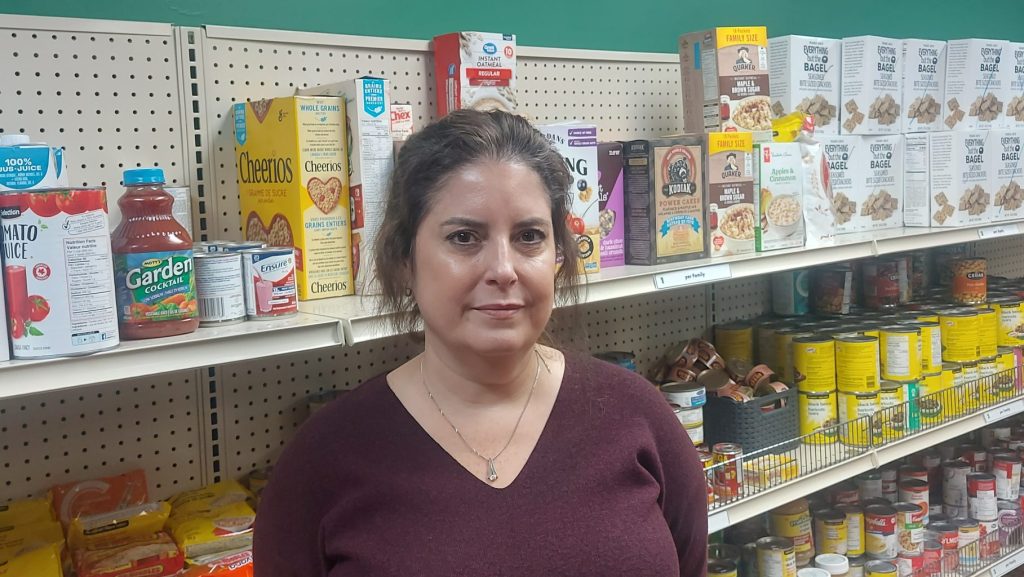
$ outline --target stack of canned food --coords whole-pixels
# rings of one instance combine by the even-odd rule
[[[259,242],[210,241],[194,243],[194,265],[200,326],[224,326],[248,320],[271,320],[294,315],[299,311],[295,278],[295,256],[293,247],[271,247]]]

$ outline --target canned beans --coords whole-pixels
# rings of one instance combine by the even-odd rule
[[[983,258],[959,258],[951,262],[952,284],[952,299],[956,302],[962,304],[977,304],[984,303],[987,297],[987,261]]]

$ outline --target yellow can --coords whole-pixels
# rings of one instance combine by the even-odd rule
[[[960,310],[949,310],[940,312],[940,322],[942,353],[942,360],[961,363],[974,360],[980,357],[979,335],[980,331],[980,320],[976,311]]]
[[[800,390],[810,392],[827,392],[834,391],[836,387],[835,344],[833,339],[820,335],[794,338],[792,343],[793,351],[795,382]]]
[[[720,356],[727,360],[740,359],[754,365],[754,352],[753,329],[751,323],[740,321],[731,323],[716,325],[714,329],[714,335],[715,347]]]
[[[835,354],[836,384],[839,391],[846,392],[877,392],[880,380],[879,371],[879,343],[877,339],[867,336],[858,335],[838,338],[835,343]]]
[[[921,330],[915,327],[901,325],[885,326],[881,331],[880,352],[881,378],[889,380],[906,380],[919,379],[922,373],[921,348]]]
[[[758,574],[763,577],[796,577],[797,571],[796,559],[793,540],[783,537],[770,536],[758,539],[755,543],[757,560]]]
[[[801,498],[770,511],[769,516],[769,534],[793,540],[797,566],[804,567],[812,562],[814,555],[814,545],[812,537],[812,521],[807,500]]]
[[[1014,388],[1013,383],[1000,378],[999,371],[999,362],[998,357],[983,357],[978,363],[980,401],[984,404],[991,404],[1008,398],[1014,395]]]
[[[995,310],[998,317],[999,326],[998,331],[998,346],[1013,346],[1024,345],[1024,302],[1015,297],[1003,297],[989,300],[989,306]]]
[[[960,363],[962,371],[961,376],[962,385],[958,389],[958,393],[961,398],[966,413],[974,412],[980,408],[981,396],[981,391],[979,385],[980,371],[977,360],[968,362]]]
[[[942,346],[940,324],[936,321],[909,321],[898,324],[914,327],[921,331],[921,336],[920,340],[922,368],[922,373],[931,373],[941,371],[942,359]]]
[[[918,313],[914,319],[921,322],[939,322],[939,315],[932,313]]]
[[[1016,356],[1013,349],[1008,347],[1000,347],[997,358],[999,375],[999,379],[1004,387],[1008,388],[1011,392],[1011,396],[1017,390],[1016,377],[1016,371],[1017,365]]]
[[[756,346],[755,357],[761,362],[771,362],[778,358],[775,349],[775,331],[784,328],[788,328],[787,324],[781,321],[770,320],[761,323],[756,326]]]
[[[822,511],[816,511],[814,519],[815,531],[814,535],[817,554],[831,554],[846,555],[848,550],[848,528],[846,514],[835,510],[829,509]]]
[[[835,442],[838,434],[836,426],[839,422],[838,418],[837,395],[835,391],[819,393],[799,391],[798,395],[801,436],[810,435],[804,439],[806,443],[819,444],[830,444]]]
[[[979,353],[980,357],[993,357],[997,355],[999,327],[999,318],[995,310],[988,308],[981,308],[977,311],[979,319]]]
[[[873,416],[879,409],[879,393],[839,393],[839,417],[842,424],[840,428],[840,442],[852,446],[863,447],[871,444],[874,431],[869,431],[869,417]]]
[[[892,440],[900,437],[905,433],[907,417],[900,406],[906,402],[902,383],[886,380],[881,383],[880,391],[878,395],[879,409],[880,413],[876,415],[876,421],[880,421],[882,437],[886,440]]]
[[[946,388],[941,372],[924,374],[919,385],[919,406],[922,423],[931,424],[942,422],[945,411],[945,398],[948,394],[942,393]]]
[[[780,377],[784,383],[791,384],[795,383],[795,374],[792,343],[794,338],[812,336],[813,332],[798,328],[776,329],[775,334],[774,350],[776,357],[776,361],[770,366],[777,367]]]
[[[891,561],[874,560],[876,561],[867,561],[864,566],[864,577],[898,577],[898,567]]]
[[[856,557],[865,554],[865,526],[864,511],[859,505],[847,504],[837,505],[835,509],[845,514],[847,523],[847,556],[852,557]]]

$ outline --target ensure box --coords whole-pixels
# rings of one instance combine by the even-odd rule
[[[902,98],[902,81],[903,69],[901,63],[903,48],[901,40],[874,36],[862,36],[842,39],[841,110],[841,134],[861,135],[878,134],[899,134],[901,129],[900,115]]]
[[[833,208],[837,234],[902,227],[903,181],[902,135],[866,136],[851,136],[820,137],[829,162],[833,200]]]
[[[1009,101],[1005,109],[1004,126],[1008,128],[1024,128],[1024,43],[1018,43],[1010,42],[1008,48],[1008,62],[1007,66],[1010,70],[1009,93]]]
[[[757,215],[755,233],[755,247],[758,252],[804,246],[804,223],[802,203],[803,191],[803,181],[802,177],[803,163],[799,143],[754,144],[752,157],[753,167],[755,215]]]
[[[571,122],[536,127],[563,156],[572,178],[569,193],[572,199],[569,217],[569,226],[576,238],[579,249],[580,263],[580,272],[588,274],[599,272],[601,263],[599,217],[599,197],[597,193],[598,175],[593,171],[598,170],[598,155],[597,126],[590,124]]]
[[[514,34],[470,32],[458,32],[438,36],[433,39],[437,111],[439,116],[443,116],[455,110],[463,109],[516,111],[516,38]]]
[[[761,26],[719,28],[682,35],[679,40],[684,112],[684,129],[687,133],[724,132],[738,131],[760,133],[754,138],[759,141],[771,139],[771,109],[767,39],[766,27]]]
[[[930,192],[930,138],[928,133],[909,133],[904,136],[904,206],[903,211],[904,225],[910,227],[926,227],[931,226],[932,202]]]
[[[990,148],[988,152],[990,185],[989,190],[994,194],[993,211],[993,219],[997,221],[1016,219],[1024,216],[1024,166],[1021,162],[1021,154],[1024,143],[1024,129],[995,130],[990,133]]]
[[[944,101],[944,123],[950,130],[986,130],[1001,127],[1003,114],[1009,94],[1011,65],[1004,56],[1009,55],[1009,42],[996,40],[964,39],[948,41],[947,46],[947,62]]]
[[[946,45],[944,41],[908,39],[903,41],[903,52],[902,56],[903,70],[902,126],[905,133],[938,131],[947,129],[942,120],[942,104],[945,85]]]
[[[708,250],[711,256],[726,256],[754,252],[754,238],[757,219],[754,212],[752,162],[752,137],[750,133],[731,132],[727,133],[708,133],[706,141],[707,161],[705,167],[708,208],[707,212],[709,241]]]
[[[769,39],[770,87],[773,114],[776,118],[795,111],[801,111],[814,117],[816,134],[839,134],[840,64],[841,44],[840,40],[791,35]]]
[[[989,156],[996,147],[991,145],[991,131],[954,131],[930,134],[929,149],[930,202],[932,211],[931,225],[938,227],[951,227],[982,224],[992,221],[992,205],[991,182],[989,176]]]
[[[0,191],[17,191],[68,187],[68,176],[62,149],[41,144],[31,144],[28,137],[23,135],[4,135],[3,141],[17,144],[0,146]]]
[[[623,172],[623,148],[620,142],[605,142],[598,145],[598,180],[600,247],[600,264],[602,269],[625,265],[625,215]]]
[[[351,220],[352,264],[356,295],[376,292],[368,283],[373,271],[373,246],[384,217],[388,183],[394,162],[394,149],[390,128],[391,123],[389,85],[385,78],[362,77],[353,80],[298,90],[298,95],[342,97],[346,102],[346,120],[350,143],[348,150],[349,193]]]

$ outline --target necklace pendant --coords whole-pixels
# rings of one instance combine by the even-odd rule
[[[489,482],[493,482],[497,480],[498,476],[496,470],[493,459],[488,459],[487,462],[488,466],[487,467],[487,478]]]

